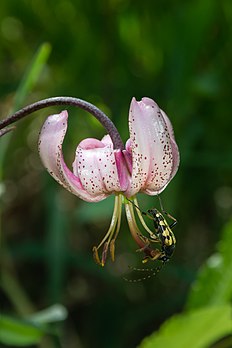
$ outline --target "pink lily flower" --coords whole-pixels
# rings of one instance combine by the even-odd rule
[[[99,245],[93,248],[94,257],[97,263],[104,266],[109,248],[112,260],[114,259],[115,242],[120,228],[122,205],[124,203],[129,226],[132,236],[142,251],[145,247],[148,254],[147,243],[149,239],[141,233],[135,219],[134,207],[139,205],[135,196],[139,191],[151,195],[156,195],[162,192],[177,172],[179,161],[179,153],[170,121],[167,116],[151,98],[144,98],[138,103],[134,97],[130,105],[129,118],[129,127],[130,137],[127,141],[124,150],[114,149],[112,141],[109,135],[104,136],[102,140],[91,138],[81,141],[76,150],[72,171],[66,166],[62,151],[62,145],[67,129],[68,115],[67,111],[63,111],[59,114],[49,116],[42,127],[39,140],[39,151],[43,164],[54,179],[69,191],[85,201],[92,202],[98,202],[113,194],[115,195],[115,206],[109,230]],[[139,209],[136,209],[140,220],[150,237],[154,237],[154,233],[148,228],[143,219]],[[98,251],[103,245],[102,258],[99,257]]]

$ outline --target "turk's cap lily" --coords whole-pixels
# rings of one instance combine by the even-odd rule
[[[115,195],[115,202],[113,214],[108,231],[98,246],[93,248],[94,257],[97,263],[104,266],[109,249],[113,261],[114,259],[115,242],[120,229],[122,205],[124,203],[129,228],[132,236],[141,251],[145,253],[144,263],[148,260],[160,260],[161,262],[170,257],[164,254],[165,250],[159,233],[149,229],[144,220],[135,196],[139,191],[151,195],[157,195],[164,190],[176,173],[179,163],[179,153],[170,120],[167,116],[151,98],[143,98],[138,103],[134,97],[131,102],[129,113],[129,130],[130,136],[126,143],[125,148],[119,133],[111,120],[99,109],[89,102],[73,97],[53,97],[36,102],[25,107],[0,122],[0,137],[14,129],[13,127],[5,128],[13,123],[37,110],[50,106],[59,105],[71,105],[88,111],[101,122],[108,134],[100,140],[92,138],[82,140],[77,147],[71,171],[65,162],[62,150],[62,146],[67,129],[68,115],[67,111],[63,111],[59,114],[49,116],[42,127],[39,139],[39,149],[42,162],[54,179],[69,191],[84,200],[90,202],[98,202],[113,194]],[[142,233],[139,228],[135,216],[135,210],[146,234]],[[98,251],[102,246],[102,255],[100,260]],[[152,247],[152,242],[156,242],[158,249]]]
[[[48,117],[43,126],[40,134],[39,145],[40,156],[44,165],[52,176],[62,185],[68,190],[82,199],[89,202],[95,202],[100,201],[112,194],[121,193],[128,198],[133,196],[140,191],[150,195],[156,195],[164,190],[164,189],[176,173],[179,163],[179,154],[171,124],[167,116],[151,98],[143,98],[139,103],[133,98],[131,104],[129,114],[129,125],[130,137],[126,143],[125,150],[114,149],[113,144],[109,135],[104,136],[102,140],[90,138],[81,141],[77,147],[73,164],[72,172],[65,163],[62,150],[62,145],[67,128],[68,114],[66,110],[62,112]]]
[[[135,195],[139,192],[143,192],[149,195],[156,195],[162,192],[176,173],[179,163],[179,154],[171,123],[167,116],[151,98],[144,98],[138,103],[134,97],[131,102],[129,114],[129,129],[130,137],[127,141],[124,149],[115,149],[111,138],[108,134],[100,140],[92,138],[82,140],[77,147],[71,171],[65,163],[62,150],[62,145],[67,129],[68,115],[67,110],[48,117],[41,130],[39,141],[39,149],[42,162],[52,176],[65,188],[83,200],[90,202],[97,202],[107,198],[110,194],[115,194],[115,206],[110,226],[105,236],[99,245],[93,248],[94,259],[99,264],[104,266],[109,249],[113,261],[114,259],[115,242],[120,229],[122,205],[124,203],[128,223],[132,236],[139,247],[146,255],[146,259],[156,260],[162,253],[162,245],[160,250],[151,248],[150,241],[159,241],[158,237],[148,227],[142,217]],[[136,222],[134,211],[135,206],[140,221],[148,234],[148,238],[142,234]],[[103,247],[101,260],[97,251]]]

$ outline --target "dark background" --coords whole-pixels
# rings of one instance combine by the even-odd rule
[[[200,266],[213,251],[223,226],[231,215],[232,206],[231,79],[231,57],[232,4],[230,0],[164,1],[133,1],[113,0],[84,1],[6,0],[0,2],[0,101],[1,119],[10,113],[15,92],[38,47],[46,41],[51,44],[51,54],[36,84],[24,100],[22,106],[47,97],[65,95],[78,97],[94,103],[109,115],[118,128],[124,141],[128,140],[128,108],[133,95],[139,101],[144,95],[153,98],[171,119],[180,151],[181,161],[178,173],[161,196],[165,209],[177,218],[179,223],[175,230],[177,248],[172,260],[155,278],[139,283],[127,283],[122,278],[123,274],[130,276],[127,265],[141,267],[141,255],[135,252],[136,246],[131,238],[124,215],[116,251],[116,263],[109,261],[103,270],[93,262],[91,250],[103,237],[108,228],[113,208],[113,197],[96,204],[86,203],[67,192],[54,181],[43,168],[37,150],[38,133],[46,116],[61,109],[55,108],[39,112],[26,120],[19,122],[1,161],[1,190],[2,269],[5,276],[0,294],[2,307],[6,313],[24,315],[60,302],[68,309],[69,315],[61,329],[64,347],[135,347],[147,335],[173,314],[183,310],[188,292]],[[70,116],[69,130],[65,142],[65,158],[71,165],[76,145],[86,137],[101,138],[104,134],[102,127],[88,114],[73,108],[68,108]],[[144,211],[159,204],[157,198],[140,194],[138,198]]]

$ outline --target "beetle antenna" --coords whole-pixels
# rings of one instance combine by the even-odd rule
[[[162,264],[155,268],[139,268],[128,266],[132,271],[147,272],[151,272],[151,273],[143,277],[136,279],[129,279],[125,277],[123,277],[123,281],[124,280],[131,283],[135,283],[139,282],[152,278],[152,277],[157,275],[162,269],[166,262],[163,261]]]

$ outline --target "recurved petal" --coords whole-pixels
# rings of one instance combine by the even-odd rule
[[[168,117],[164,111],[162,109],[161,112],[165,121],[167,125],[170,136],[172,150],[173,158],[173,164],[171,176],[171,180],[174,177],[178,169],[180,161],[180,156],[178,147],[176,143],[173,129],[172,125]]]
[[[66,133],[67,127],[67,123],[68,115],[67,111],[62,111],[61,113],[49,116],[46,120],[41,130],[39,138],[39,152],[43,163],[46,168],[52,177],[65,188],[72,193],[84,200],[91,202],[102,200],[106,197],[104,194],[94,197],[88,194],[83,187],[79,178],[71,172],[65,163],[63,158],[62,149],[62,145],[64,137]]]
[[[130,179],[131,169],[130,171],[131,165],[131,156],[126,149],[122,151],[120,150],[114,150],[114,154],[116,162],[117,170],[120,186],[122,192],[126,191],[128,187]],[[113,143],[109,135],[105,135],[102,139],[101,141],[105,146],[109,146],[113,151]]]
[[[135,194],[139,191],[143,191],[149,194],[156,194],[164,189],[170,180],[173,170],[173,161],[172,142],[168,126],[157,104],[151,98],[143,98],[139,103],[133,97],[131,104],[129,116],[130,144],[132,155],[132,173],[131,186],[128,192],[131,196]]]
[[[161,170],[160,172],[164,180],[163,179],[160,186],[157,190],[157,183],[160,184],[157,180],[157,175],[151,174],[147,181],[145,190],[144,190],[147,194],[154,195],[163,191],[171,180],[175,175],[178,169],[179,164],[180,160],[178,147],[175,141],[174,133],[173,128],[169,119],[167,115],[160,109],[160,112],[164,122],[164,134],[161,143],[164,147],[160,149],[160,157],[162,153],[162,164],[160,161],[160,166]],[[163,169],[161,168],[163,164]],[[163,149],[163,154],[162,152]]]
[[[79,177],[84,188],[90,195],[96,195],[103,194],[108,195],[114,192],[118,192],[122,190],[120,183],[116,161],[112,143],[109,137],[105,136],[102,141],[95,139],[90,138],[82,141],[78,146],[76,150],[76,156],[73,165],[73,173]]]

